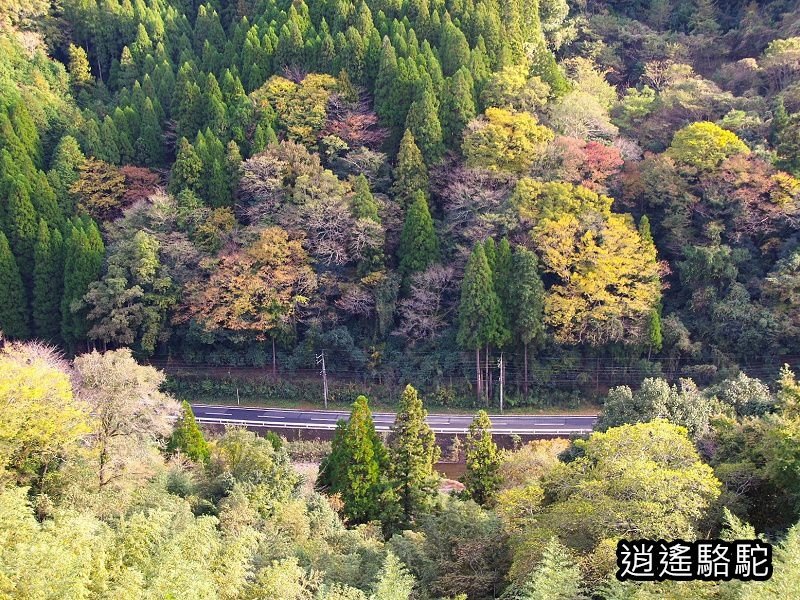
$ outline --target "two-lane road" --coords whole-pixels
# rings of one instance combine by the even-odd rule
[[[276,429],[334,430],[338,420],[350,417],[348,412],[316,410],[291,410],[287,409],[193,404],[192,408],[198,422],[204,424],[238,425]],[[545,436],[590,433],[598,417],[591,415],[491,415],[494,434],[540,435]],[[427,422],[435,434],[465,434],[473,419],[473,415],[428,414]],[[372,413],[377,432],[388,432],[394,421],[395,413]]]

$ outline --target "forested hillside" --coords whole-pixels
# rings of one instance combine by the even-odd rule
[[[752,600],[800,597],[800,383],[796,380],[800,327],[800,4],[795,0],[309,0],[1,0],[0,22],[0,599],[52,600]],[[637,539],[760,539],[775,544],[770,581],[619,582],[616,542]],[[302,380],[324,352],[336,400],[355,401],[329,442],[285,439],[238,429],[201,431],[189,405],[206,394],[246,398],[317,401],[320,382]],[[490,415],[480,409],[465,436],[439,441],[424,419],[431,404],[495,409],[502,373],[506,404],[572,407],[591,396],[604,402],[595,432],[580,439],[495,442]],[[366,391],[397,412],[389,435],[376,432]],[[438,475],[441,446],[465,471],[460,485]],[[168,380],[154,363],[199,370],[202,381]],[[258,382],[231,379],[236,367],[258,369]]]
[[[800,26],[796,3],[671,0],[611,2],[548,0],[223,1],[203,4],[177,0],[21,2],[3,3],[0,132],[0,328],[8,339],[41,339],[74,353],[90,348],[133,347],[136,356],[204,364],[273,366],[286,373],[315,366],[315,355],[326,349],[329,370],[347,377],[407,380],[477,399],[496,396],[496,360],[503,351],[511,400],[521,404],[553,387],[637,383],[646,375],[687,376],[709,384],[742,368],[772,378],[800,341],[797,217],[800,194]]]

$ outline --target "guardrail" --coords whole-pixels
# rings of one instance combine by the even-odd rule
[[[196,417],[196,422],[204,424],[230,425],[274,429],[290,429],[321,430],[332,431],[338,426],[334,423],[296,423],[261,421],[238,419],[215,418],[205,417]],[[573,428],[521,428],[493,427],[490,432],[500,435],[568,435],[592,433],[592,428],[583,427]],[[435,425],[430,425],[431,430],[435,433],[446,434],[463,434],[467,433],[467,428],[442,427]],[[381,432],[390,432],[391,426],[375,424],[375,430]]]

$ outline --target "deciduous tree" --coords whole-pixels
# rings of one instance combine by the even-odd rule
[[[462,149],[468,166],[523,173],[530,169],[539,154],[543,152],[546,143],[553,139],[553,132],[538,124],[534,116],[527,113],[515,113],[501,108],[487,108],[483,116],[471,122],[465,131]]]
[[[163,373],[150,366],[138,365],[127,348],[101,354],[95,351],[75,358],[74,365],[78,379],[80,397],[88,404],[95,423],[92,436],[97,453],[96,480],[99,490],[113,484],[123,484],[133,478],[147,476],[152,470],[156,442],[168,436],[172,430],[171,420],[179,414],[179,406],[175,400],[158,390],[165,379]]]

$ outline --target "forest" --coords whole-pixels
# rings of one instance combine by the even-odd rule
[[[600,600],[800,598],[800,360],[800,2],[788,0],[0,0],[0,599],[434,600]],[[625,539],[761,539],[774,544],[774,576],[768,581],[621,583],[614,576],[616,542]],[[239,429],[201,430],[188,402],[234,398],[319,400],[319,356],[325,355],[335,397],[353,411],[329,442],[301,443]],[[499,449],[488,413],[498,408],[501,378],[507,407],[572,409],[585,403],[602,409],[594,434],[571,440],[539,440]],[[427,406],[476,411],[469,433],[447,447],[467,468],[458,488],[446,490],[436,467],[443,451],[425,420]],[[391,406],[398,416],[388,436],[376,433],[369,403]],[[235,379],[236,369],[258,371],[260,379]]]
[[[325,350],[331,374],[361,382],[412,382],[469,407],[497,404],[498,357],[503,354],[509,401],[518,406],[556,402],[657,376],[713,384],[742,371],[772,380],[784,362],[792,362],[800,334],[796,289],[800,259],[796,231],[800,185],[800,41],[795,4],[787,1],[714,3],[709,0],[596,1],[536,0],[460,0],[292,1],[64,0],[60,2],[6,0],[3,12],[0,126],[0,328],[7,339],[37,339],[62,347],[69,356],[91,349],[131,348],[137,358],[197,365],[260,367],[286,377],[316,368],[315,357]]]

